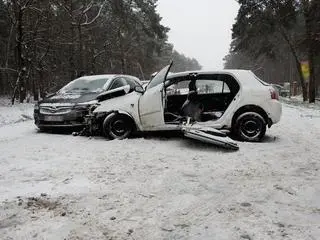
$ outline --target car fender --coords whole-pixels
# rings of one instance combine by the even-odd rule
[[[141,129],[141,127],[139,115],[139,99],[141,95],[140,93],[135,92],[131,92],[131,93],[118,97],[107,100],[99,103],[100,104],[93,112],[93,114],[100,115],[104,113],[108,114],[114,112],[116,112],[127,115],[133,119],[138,129]]]
[[[106,113],[106,115],[103,121],[103,126],[108,120],[109,122],[109,119],[118,114],[124,115],[131,119],[132,119],[132,120],[135,125],[135,129],[137,129],[137,127],[135,123],[134,118],[128,113],[124,111],[111,111],[113,112]]]

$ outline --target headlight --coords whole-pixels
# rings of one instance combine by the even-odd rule
[[[98,102],[97,100],[94,100],[90,101],[77,104],[79,106],[85,106],[92,105]]]
[[[76,105],[75,107],[74,105],[74,109],[79,110],[85,110],[89,109],[90,105]]]
[[[88,110],[92,107],[91,106],[96,104],[97,102],[97,100],[93,100],[91,101],[80,103],[79,103],[73,107],[75,108],[73,109],[84,110]]]

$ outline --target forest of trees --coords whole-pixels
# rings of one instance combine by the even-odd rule
[[[225,68],[243,68],[252,70],[266,81],[273,83],[296,82],[301,87],[304,101],[314,102],[318,92],[320,77],[320,0],[238,0],[240,7],[235,23],[232,29],[232,40],[230,52],[225,58]],[[301,67],[301,62],[308,62],[310,71],[310,77],[306,79]]]
[[[197,60],[185,56],[174,50],[174,46],[168,42],[167,34],[170,29],[160,24],[161,18],[156,10],[157,0],[7,0],[0,0],[0,94],[11,95],[13,99],[19,98],[20,103],[24,101],[27,95],[32,95],[36,99],[74,79],[83,73],[87,74],[122,73],[134,75],[142,79],[148,79],[151,73],[157,71],[173,59],[176,65],[174,70],[181,71],[202,69]]]

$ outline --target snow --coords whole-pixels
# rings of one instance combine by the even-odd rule
[[[79,94],[74,94],[66,93],[62,93],[64,94],[53,96],[52,95],[51,99],[77,99],[81,97],[81,95]]]
[[[29,105],[1,106],[0,147],[0,239],[223,239],[320,239],[320,177],[319,173],[320,119],[320,112],[318,108],[283,104],[283,119],[269,130],[263,143],[249,143],[239,142],[240,151],[232,152],[184,139],[159,137],[153,137],[108,141],[100,137],[74,137],[69,134],[39,133],[33,124],[32,120],[19,122],[22,113],[32,117],[32,109]]]
[[[33,117],[33,112],[32,114],[34,104],[31,103],[25,104],[14,103],[16,104],[12,106],[9,98],[2,98],[4,97],[0,98],[0,127],[4,125],[15,123],[28,120]]]
[[[320,103],[319,99],[316,99],[316,102],[310,104],[308,101],[304,102],[303,103],[303,99],[302,95],[298,95],[298,96],[285,97],[281,97],[281,101],[288,104],[297,106],[305,108],[309,108],[316,109],[320,110]]]

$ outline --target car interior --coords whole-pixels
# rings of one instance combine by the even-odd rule
[[[164,115],[165,123],[170,124],[177,124],[179,123],[188,117],[195,121],[202,122],[217,120],[222,116],[240,89],[238,82],[230,75],[226,74],[207,74],[197,75],[193,74],[186,76],[173,78],[168,80],[165,85],[165,94]]]

